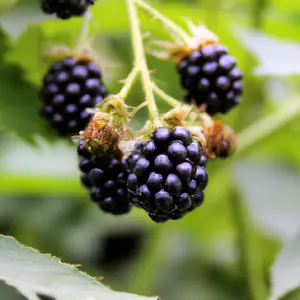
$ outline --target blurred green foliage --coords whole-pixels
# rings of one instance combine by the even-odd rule
[[[253,276],[269,288],[269,271],[277,253],[284,242],[295,234],[300,224],[299,179],[300,154],[299,147],[300,120],[296,119],[256,145],[238,159],[233,158],[227,162],[210,162],[208,168],[210,182],[206,192],[206,202],[202,207],[183,220],[162,225],[152,224],[143,212],[135,210],[128,216],[118,218],[105,215],[89,202],[86,192],[79,185],[75,145],[58,140],[39,116],[40,104],[38,98],[40,81],[49,63],[42,54],[53,45],[65,45],[75,48],[83,20],[76,18],[66,22],[43,16],[35,0],[8,1],[0,0],[0,233],[10,234],[25,244],[60,257],[69,262],[82,264],[83,269],[94,275],[104,275],[104,282],[117,289],[150,295],[159,294],[163,300],[196,299],[224,300],[245,299],[255,299],[248,290],[246,276]],[[240,106],[224,118],[238,133],[256,120],[272,113],[299,93],[298,77],[254,76],[253,71],[262,62],[253,55],[258,44],[252,43],[251,49],[245,46],[247,38],[236,34],[236,29],[258,30],[285,44],[290,41],[299,47],[300,5],[299,0],[194,0],[186,1],[153,1],[153,6],[180,25],[185,26],[184,16],[195,22],[202,21],[219,35],[221,40],[237,58],[245,76],[245,93]],[[124,78],[133,66],[128,23],[124,0],[98,0],[93,10],[95,25],[90,29],[94,39],[94,50],[99,54],[99,62],[105,71],[107,84],[111,92],[117,92],[121,86],[119,80]],[[156,70],[154,76],[159,86],[176,98],[182,98],[183,92],[179,85],[174,63],[148,57],[149,68]],[[151,36],[160,39],[169,39],[159,23],[140,13],[144,31],[151,31]],[[294,57],[271,46],[266,37],[264,45],[276,65],[285,57],[287,64],[300,64]],[[246,264],[240,246],[240,235],[250,236],[252,244],[250,266]],[[241,205],[248,219],[243,223],[237,223],[234,216],[236,205]],[[130,104],[140,104],[143,94],[138,86],[132,92],[129,98]],[[135,124],[138,128],[145,122],[147,115],[144,109],[136,118]],[[0,286],[0,292],[9,300],[20,297]],[[285,299],[299,299],[299,294],[293,293]],[[115,241],[115,251],[108,247],[111,240]],[[159,102],[162,112],[168,107]]]

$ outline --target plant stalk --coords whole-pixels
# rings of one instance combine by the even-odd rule
[[[124,81],[124,84],[121,90],[118,95],[121,99],[125,100],[127,97],[132,87],[136,80],[138,75],[139,75],[140,70],[138,67],[134,67],[131,71],[127,77]]]
[[[152,88],[152,83],[147,64],[145,54],[143,43],[142,32],[141,34],[140,24],[137,12],[137,8],[135,7],[134,0],[126,0],[128,14],[130,25],[133,50],[134,54],[135,66],[140,69],[142,82],[146,98],[148,105],[149,112],[156,127],[160,127],[159,114],[158,110]]]
[[[187,33],[176,24],[172,21],[146,3],[142,0],[134,0],[137,5],[138,6],[145,11],[157,19],[164,25],[177,35],[185,44],[188,44],[190,39]]]
[[[176,99],[172,97],[165,92],[161,89],[154,83],[152,84],[154,93],[158,96],[168,104],[173,107],[180,107],[184,106],[184,104],[183,102]]]

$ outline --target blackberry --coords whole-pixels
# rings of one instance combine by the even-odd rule
[[[213,115],[217,113],[226,113],[240,102],[240,96],[243,91],[242,73],[237,67],[237,63],[234,57],[230,56],[226,47],[219,44],[208,44],[193,52],[181,60],[178,65],[177,68],[181,78],[181,83],[188,92],[184,99],[189,103],[195,101],[196,105],[199,106],[206,104],[206,110],[208,114]]]
[[[81,181],[83,185],[89,192],[91,200],[99,205],[100,208],[105,212],[117,215],[128,213],[131,207],[130,205],[126,187],[127,173],[125,162],[121,161],[109,156],[95,156],[85,149],[84,142],[80,141],[77,150],[80,160],[79,167],[82,173],[81,177]]]
[[[151,139],[143,144],[138,144],[136,148],[127,159],[127,164],[129,173],[127,181],[127,187],[132,203],[145,210],[153,221],[158,222],[164,222],[170,219],[176,220],[183,217],[187,212],[191,211],[196,207],[202,204],[204,198],[203,191],[207,184],[208,179],[205,167],[205,158],[202,154],[202,148],[200,143],[194,140],[190,132],[183,127],[178,126],[172,131],[166,128],[157,128],[153,133]]]
[[[86,12],[89,7],[95,3],[95,0],[41,0],[41,8],[44,13],[49,14],[56,14],[57,17],[61,19],[68,19],[74,16],[81,16]]]
[[[202,155],[199,162],[199,165],[205,168],[206,168],[207,164],[207,157],[204,155]]]
[[[65,136],[76,134],[81,130],[83,130],[90,120],[90,115],[85,108],[94,108],[108,94],[102,82],[102,72],[100,68],[92,62],[85,59],[77,59],[73,57],[68,57],[55,63],[44,77],[41,95],[44,105],[42,111],[44,117],[48,120],[50,124],[60,135]]]

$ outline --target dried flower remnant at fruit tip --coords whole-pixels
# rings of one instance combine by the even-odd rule
[[[213,125],[205,129],[205,136],[207,143],[207,147],[210,158],[214,158],[218,157],[221,158],[226,158],[232,155],[236,151],[237,145],[236,136],[233,130],[227,125],[223,121],[217,120]]]
[[[98,155],[115,155],[120,156],[121,152],[118,145],[120,139],[119,135],[114,128],[113,128],[106,122],[101,122],[92,120],[89,124],[80,137],[83,141],[84,139],[86,149],[92,153]]]

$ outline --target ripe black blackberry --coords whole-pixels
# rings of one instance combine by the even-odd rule
[[[85,110],[88,108],[93,108],[102,101],[107,94],[104,84],[102,82],[102,72],[100,68],[92,62],[86,59],[79,59],[72,57],[68,57],[55,63],[49,70],[43,80],[43,87],[41,92],[41,96],[44,103],[42,111],[44,117],[48,120],[50,124],[60,135],[65,136],[77,134],[81,130],[83,130],[90,120],[90,114]]]
[[[44,13],[49,14],[56,14],[58,18],[63,19],[68,19],[74,16],[81,16],[88,10],[89,6],[93,5],[95,2],[95,0],[41,0],[41,8]]]
[[[207,157],[204,155],[202,155],[199,161],[199,165],[205,168],[206,168],[207,164]]]
[[[80,160],[79,167],[82,173],[81,177],[81,181],[84,187],[89,191],[91,200],[99,205],[100,208],[105,212],[117,215],[128,213],[131,207],[129,202],[127,190],[126,186],[127,174],[125,163],[123,162],[108,156],[101,156],[97,157],[85,149],[83,141],[80,141],[77,149]]]
[[[242,73],[237,67],[237,63],[234,57],[230,56],[226,47],[219,44],[209,44],[201,47],[181,59],[177,67],[181,78],[181,83],[188,92],[184,99],[190,104],[193,100],[199,106],[206,104],[207,106],[206,111],[211,115],[218,113],[226,113],[240,102],[240,96],[243,91]]]
[[[188,212],[201,205],[204,199],[203,191],[207,184],[208,179],[205,167],[201,167],[205,162],[202,155],[202,148],[200,143],[194,140],[190,132],[185,128],[178,126],[172,131],[166,128],[158,128],[154,131],[150,140],[143,144],[138,144],[135,151],[127,158],[127,164],[129,172],[127,183],[128,191],[132,202],[137,206],[146,210],[152,220],[156,222],[164,222],[170,219],[176,220],[182,217]]]

